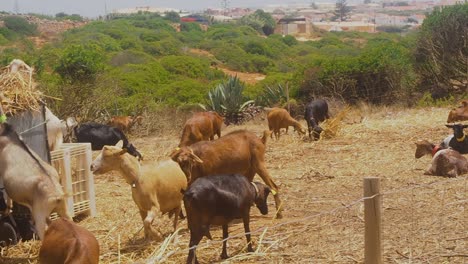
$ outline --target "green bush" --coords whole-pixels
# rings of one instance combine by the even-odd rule
[[[37,25],[29,23],[26,19],[18,16],[8,16],[3,18],[4,24],[4,25],[7,29],[11,30],[16,33],[22,35],[30,36],[39,34],[38,33],[37,29]]]
[[[146,53],[137,51],[129,50],[124,50],[113,55],[110,60],[110,64],[115,67],[119,67],[124,65],[127,64],[141,64],[148,63],[154,59]]]
[[[71,83],[80,82],[93,82],[97,73],[104,69],[104,63],[105,57],[102,49],[98,46],[94,44],[87,45],[71,45],[65,49],[59,60],[58,64],[55,69],[56,72],[60,74],[62,78],[71,82]]]

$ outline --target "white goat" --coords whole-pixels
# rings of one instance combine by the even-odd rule
[[[173,224],[175,232],[179,214],[181,210],[181,203],[183,195],[181,191],[187,189],[187,180],[185,175],[178,164],[171,160],[162,161],[157,164],[153,164],[140,167],[140,164],[136,158],[126,152],[126,150],[116,146],[104,146],[100,154],[93,162],[90,169],[96,174],[101,174],[113,170],[119,171],[126,181],[131,187],[133,200],[139,208],[141,217],[144,223],[145,238],[153,237],[160,241],[161,237],[151,225],[159,210],[162,214],[169,213],[169,218],[173,214],[175,215]]]

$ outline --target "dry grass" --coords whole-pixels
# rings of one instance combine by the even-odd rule
[[[266,162],[271,175],[280,188],[285,206],[284,219],[272,220],[273,213],[263,217],[256,208],[252,208],[251,228],[256,252],[247,254],[242,224],[238,222],[229,226],[232,238],[228,242],[229,263],[363,263],[364,231],[362,193],[362,178],[368,176],[380,176],[383,193],[383,238],[385,263],[466,263],[468,251],[468,176],[451,179],[423,175],[423,171],[430,163],[429,157],[414,160],[414,142],[420,138],[438,142],[451,132],[444,125],[448,110],[440,108],[414,109],[360,107],[347,110],[346,115],[339,123],[335,136],[313,142],[305,142],[294,133],[282,136],[279,141],[269,140],[267,144]],[[132,200],[129,186],[116,174],[110,173],[96,178],[97,217],[84,219],[79,223],[95,234],[101,244],[101,263],[184,263],[187,256],[189,235],[185,220],[180,223],[178,232],[170,237],[171,221],[165,215],[154,223],[167,235],[166,241],[144,241],[141,221],[136,207]],[[178,143],[179,131],[169,134],[135,138],[134,143],[142,148],[146,161],[164,159]],[[0,263],[35,263],[40,242],[26,242],[3,250]],[[220,262],[222,231],[215,226],[212,232],[213,242],[204,238],[196,252],[201,263]],[[259,135],[267,128],[266,121],[260,117],[242,126],[230,126],[224,129],[223,133],[240,128],[252,130]],[[274,204],[271,198],[269,205],[273,210]]]
[[[36,85],[32,77],[32,72],[23,71],[13,72],[15,73],[10,72],[9,67],[0,68],[0,103],[2,104],[5,113],[14,115],[15,113],[27,110],[39,110],[41,99],[43,96],[42,92],[36,89]]]

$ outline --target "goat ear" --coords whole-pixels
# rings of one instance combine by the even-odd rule
[[[176,148],[172,151],[170,155],[169,155],[172,160],[177,162],[177,158],[179,155],[181,151],[181,148],[178,147]]]
[[[453,128],[453,125],[446,124],[445,126],[449,128]]]
[[[461,127],[466,128],[468,127],[468,125],[464,125]]]
[[[115,146],[120,148],[124,148],[123,143],[123,142],[121,139],[120,142],[119,140]]]
[[[203,163],[203,159],[202,161],[197,155],[193,153],[193,150],[190,154],[190,155],[194,160],[195,161],[199,163]]]

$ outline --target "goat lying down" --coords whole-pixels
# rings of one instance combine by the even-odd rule
[[[456,177],[463,174],[468,173],[468,160],[462,155],[458,152],[452,149],[444,149],[437,152],[434,156],[431,164],[427,171],[423,174],[428,175],[450,177]]]

